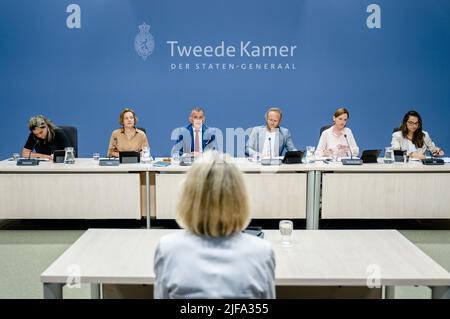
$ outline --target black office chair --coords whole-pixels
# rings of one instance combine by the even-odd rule
[[[136,129],[138,129],[142,131],[143,131],[147,136],[146,129],[141,127],[136,127]]]
[[[393,130],[393,134],[394,133],[401,130],[400,129],[399,127],[395,127]]]
[[[320,138],[324,130],[328,129],[329,128],[333,126],[331,125],[326,125],[322,127],[321,126],[319,137]]]
[[[73,126],[63,126],[59,125],[58,127],[63,130],[69,140],[71,146],[74,148],[75,156],[78,157],[78,152],[77,133],[77,128]]]

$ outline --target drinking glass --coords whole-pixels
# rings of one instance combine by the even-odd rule
[[[75,159],[74,148],[72,147],[66,147],[65,150],[65,154],[64,163],[67,164],[73,164],[75,163]]]
[[[293,230],[293,222],[289,220],[281,220],[279,223],[279,228],[282,240],[282,245],[285,246],[291,246],[291,238]]]
[[[307,146],[306,149],[307,150],[306,157],[306,162],[309,163],[314,162],[315,156],[315,146]]]
[[[384,159],[384,163],[389,164],[395,163],[394,162],[394,152],[392,148],[393,147],[386,147],[385,150]]]

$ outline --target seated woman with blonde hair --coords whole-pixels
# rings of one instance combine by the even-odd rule
[[[119,152],[126,151],[131,151],[140,152],[144,147],[149,148],[148,140],[145,132],[139,129],[135,126],[138,120],[133,109],[126,108],[122,110],[119,116],[119,123],[122,127],[122,128],[114,130],[111,135],[108,150],[108,156],[119,157]]]
[[[250,222],[247,193],[241,173],[225,156],[213,151],[208,151],[191,166],[184,183],[182,194],[177,209],[177,222],[184,230],[174,232],[161,238],[155,251],[154,266],[155,275],[154,298],[275,298],[275,259],[273,249],[268,241],[242,232]]]
[[[49,119],[42,115],[38,115],[32,117],[29,121],[28,126],[30,133],[22,151],[22,156],[25,157],[36,158],[53,159],[53,153],[57,150],[63,150],[67,147],[72,146],[68,138],[62,129],[57,126]]]

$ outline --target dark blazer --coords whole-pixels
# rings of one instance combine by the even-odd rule
[[[192,124],[188,125],[188,126],[175,129],[172,133],[172,140],[175,140],[175,144],[172,149],[171,154],[178,153],[180,156],[184,153],[189,153],[194,151],[194,132]],[[204,151],[218,148],[217,143],[216,136],[214,128],[210,128],[205,125],[202,125],[202,137],[201,135],[202,143],[202,150]]]

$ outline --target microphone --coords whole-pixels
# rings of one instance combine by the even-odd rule
[[[363,163],[363,161],[362,160],[357,158],[353,159],[353,156],[349,142],[346,134],[344,134],[344,136],[346,140],[348,147],[349,147],[350,155],[351,158],[349,159],[342,159],[341,161],[343,165],[362,165]]]
[[[36,145],[37,145],[38,141],[35,141],[35,144],[34,144],[32,149],[29,154],[28,158],[19,158],[17,161],[16,165],[19,166],[34,166],[39,165],[39,160],[35,158],[31,158],[31,156],[32,152]]]
[[[346,134],[344,134],[344,136],[346,140],[347,144],[349,148],[351,160],[353,157],[350,145]]]
[[[271,141],[272,143],[272,139],[273,138],[269,137],[267,139],[269,143],[269,153],[270,151],[269,159],[265,158],[261,159],[261,164],[264,165],[277,165],[281,164],[281,161],[277,160],[276,158],[275,162],[272,155],[272,146]]]
[[[271,141],[271,137],[268,137],[269,144],[270,156],[270,162],[272,162],[272,150]]]
[[[343,158],[341,161],[343,166],[344,165],[362,165],[363,161],[362,160],[357,158],[353,159],[352,148],[351,149],[350,144],[348,141],[347,134],[344,134],[345,139],[347,142],[348,148],[350,151],[350,158]]]

